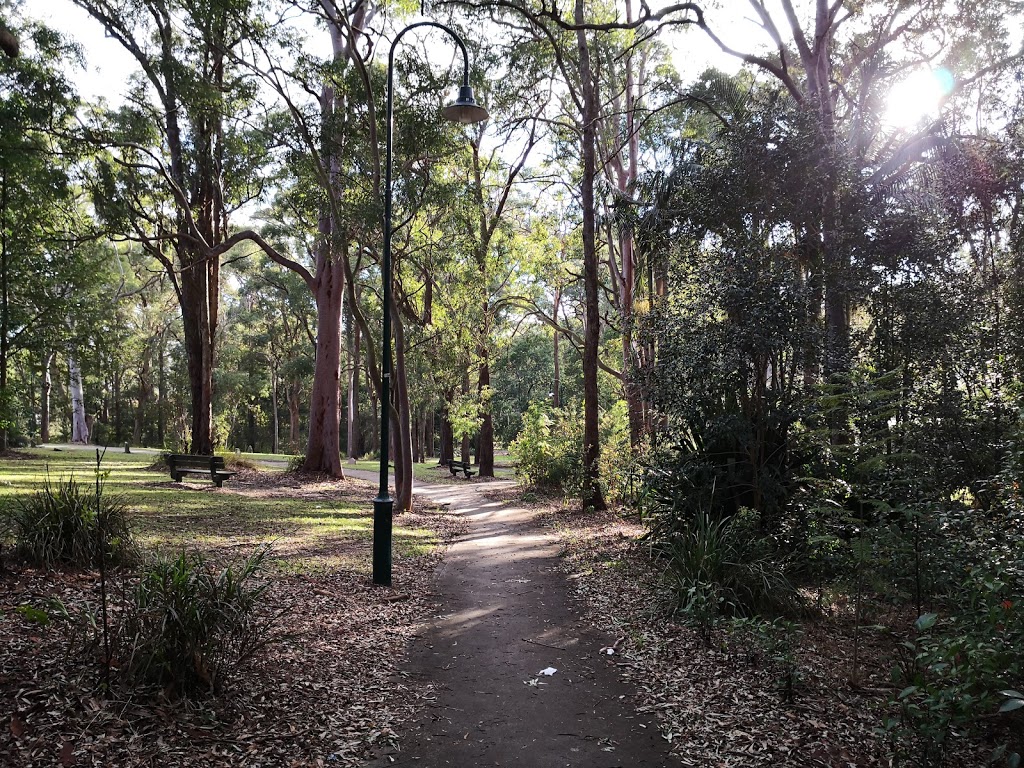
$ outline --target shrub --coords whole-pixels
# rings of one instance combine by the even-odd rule
[[[730,639],[741,646],[745,646],[754,658],[759,657],[779,674],[780,693],[784,702],[791,704],[795,701],[796,688],[801,679],[801,671],[796,652],[800,644],[801,632],[798,624],[790,621],[778,618],[768,621],[759,617],[735,618],[730,623]]]
[[[1024,680],[1024,608],[1019,603],[1019,582],[1015,584],[1013,575],[1001,570],[980,567],[972,570],[957,600],[959,614],[943,618],[934,613],[921,616],[915,624],[916,637],[903,643],[899,663],[893,671],[894,681],[903,687],[894,701],[900,706],[900,720],[892,719],[886,724],[914,747],[923,760],[940,761],[950,736],[974,726],[982,716],[992,716],[1001,710],[1008,711],[1006,691],[1020,688]]]
[[[580,496],[584,485],[583,444],[583,416],[577,404],[556,409],[534,402],[522,416],[523,426],[518,436],[509,446],[509,453],[515,462],[517,474],[531,485],[559,490],[567,496]],[[598,469],[605,498],[609,501],[621,501],[627,497],[634,467],[630,445],[625,401],[619,401],[600,415],[599,430],[601,453]]]
[[[98,565],[103,557],[105,564],[127,564],[137,559],[137,551],[129,524],[129,511],[123,497],[101,495],[98,504],[96,491],[82,485],[73,476],[53,482],[48,478],[45,487],[28,498],[16,501],[11,516],[15,551],[21,557],[36,565],[49,568],[56,566],[88,567]]]
[[[655,546],[668,558],[665,574],[677,598],[676,609],[693,622],[706,642],[710,642],[712,630],[722,615],[775,615],[795,612],[799,606],[797,593],[785,576],[783,566],[759,544],[751,523],[753,512],[742,509],[740,514],[729,518],[715,519],[701,510],[685,525],[679,527],[671,537]]]
[[[224,676],[270,643],[273,617],[266,617],[259,609],[265,597],[266,584],[253,584],[253,578],[260,569],[269,549],[262,547],[238,566],[216,570],[200,555],[183,553],[173,560],[160,559],[142,574],[132,593],[118,637],[116,654],[122,678],[132,686],[149,683],[174,688],[184,693],[219,690]]]
[[[582,437],[582,418],[577,408],[551,409],[540,403],[532,403],[523,417],[523,427],[519,435],[509,446],[509,453],[515,461],[517,474],[525,479],[528,484],[541,487],[558,488],[568,495],[580,492],[583,486]]]

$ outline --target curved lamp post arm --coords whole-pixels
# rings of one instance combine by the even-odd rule
[[[414,29],[424,27],[432,27],[440,29],[447,33],[455,42],[463,55],[464,68],[463,79],[463,85],[469,85],[469,54],[464,42],[456,32],[446,25],[432,21],[422,21],[408,25],[397,34],[390,47],[388,62],[388,100],[390,105],[392,89],[394,55],[399,42],[406,33]]]

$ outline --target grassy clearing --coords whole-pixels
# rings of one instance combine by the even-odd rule
[[[329,484],[262,487],[258,478],[240,476],[219,489],[197,477],[186,485],[173,484],[165,471],[148,471],[155,458],[152,454],[107,453],[101,466],[106,478],[105,493],[123,495],[133,512],[133,522],[138,542],[146,548],[171,553],[191,548],[213,556],[234,557],[265,541],[273,543],[273,561],[289,573],[314,572],[321,573],[339,569],[369,572],[372,531],[371,492],[356,484]],[[95,453],[85,450],[56,451],[37,448],[23,453],[21,458],[0,460],[0,509],[41,489],[47,481],[73,476],[83,483],[94,483]],[[395,557],[415,557],[429,554],[437,542],[429,529],[402,526],[398,518],[394,533]]]
[[[447,468],[439,467],[435,459],[428,459],[427,463],[414,463],[413,468],[414,479],[418,482],[425,483],[455,483],[459,480],[452,477]],[[366,471],[379,472],[379,461],[372,459],[368,460],[364,459],[351,463],[346,463],[344,467]],[[495,478],[500,479],[515,479],[514,469],[511,464],[501,463],[496,458],[495,467]],[[390,466],[393,472],[393,462]]]
[[[157,691],[99,690],[96,664],[51,604],[57,596],[73,615],[96,606],[99,576],[94,569],[45,571],[10,559],[0,570],[0,671],[0,720],[0,766],[114,765],[126,768],[166,765],[178,768],[245,768],[256,765],[364,766],[382,746],[395,751],[398,724],[411,717],[419,696],[401,674],[408,642],[437,610],[432,590],[433,573],[441,558],[441,545],[466,529],[461,515],[423,507],[395,518],[393,587],[383,588],[370,583],[373,484],[294,475],[245,469],[219,489],[198,477],[186,485],[172,483],[166,472],[146,469],[158,458],[153,452],[111,452],[104,462],[107,494],[121,494],[133,512],[131,526],[144,550],[176,555],[183,550],[197,551],[217,569],[243,561],[262,542],[272,545],[255,583],[266,590],[260,620],[276,614],[273,645],[224,679],[223,694],[181,704]],[[71,476],[88,485],[94,481],[95,450],[63,448],[59,451],[41,449],[0,459],[0,512],[57,478]],[[139,573],[121,568],[109,575],[109,595],[128,595]]]

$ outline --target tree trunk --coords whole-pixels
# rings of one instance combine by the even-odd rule
[[[404,328],[402,320],[396,308],[393,312],[393,325],[395,346],[395,399],[399,424],[396,439],[395,471],[396,485],[395,509],[398,513],[412,511],[413,493],[413,464],[410,405],[405,351]]]
[[[461,461],[465,463],[470,463],[471,445],[469,433],[463,433],[461,441]],[[469,373],[467,369],[464,373],[462,388],[462,393],[464,397],[469,394],[470,386]]]
[[[90,438],[86,415],[81,370],[76,358],[69,353],[68,360],[69,376],[70,380],[69,387],[72,415],[72,433],[71,442],[78,444],[88,444]]]
[[[158,388],[157,411],[157,440],[160,448],[164,448],[166,440],[167,412],[168,408],[166,385],[166,327],[161,336],[160,344],[157,352],[158,356]]]
[[[359,403],[361,356],[361,334],[358,325],[350,323],[352,338],[352,344],[350,350],[347,427],[347,454],[350,458],[357,459],[362,455],[361,435],[359,415]]]
[[[278,371],[275,365],[271,371],[271,414],[272,422],[271,453],[276,454],[280,452],[280,435],[279,402]]]
[[[560,334],[557,328],[553,328],[553,355],[554,375],[552,397],[552,406],[555,408],[561,408],[560,387]],[[561,286],[555,288],[553,318],[557,327],[558,321],[559,309],[561,297]]]
[[[9,417],[9,409],[8,374],[10,338],[9,273],[9,260],[7,230],[8,188],[6,167],[0,176],[0,419],[3,423],[0,433],[0,450],[7,451],[9,447],[9,431],[6,425]],[[0,32],[6,31],[0,26]]]
[[[42,363],[40,395],[40,443],[48,443],[50,439],[50,422],[51,418],[50,411],[52,386],[51,367],[54,356],[52,352],[45,352],[42,358]]]
[[[182,314],[191,400],[191,454],[210,455],[214,451],[212,428],[213,374],[214,356],[210,295],[214,288],[210,283],[210,270],[203,268],[204,260],[196,256],[182,256],[180,260],[193,265],[181,272]]]
[[[341,360],[341,318],[344,293],[344,274],[340,263],[341,255],[329,259],[322,253],[318,258],[315,296],[317,309],[316,357],[312,390],[310,397],[309,432],[303,470],[314,472],[324,472],[334,477],[344,477],[340,453],[340,382]],[[329,224],[321,221],[321,234],[324,239],[320,248],[330,249]]]
[[[148,346],[144,349],[138,380],[137,407],[136,407],[133,428],[133,445],[138,446],[142,445],[146,411],[152,387],[151,377],[152,359],[152,348]]]
[[[480,477],[494,477],[494,433],[493,420],[488,403],[484,403],[480,429],[478,437],[477,463]],[[478,374],[478,393],[483,393],[484,389],[490,387],[489,362],[486,344],[482,342],[477,349],[480,359]]]
[[[454,459],[454,437],[452,428],[448,414],[455,395],[454,389],[448,389],[444,393],[445,408],[442,409],[440,422],[439,465],[446,466]]]
[[[602,510],[606,508],[599,482],[599,446],[598,359],[600,334],[598,257],[596,243],[596,219],[594,191],[596,172],[595,122],[597,118],[597,102],[585,29],[579,28],[576,33],[579,56],[579,68],[583,97],[582,155],[583,159],[582,200],[585,307],[584,351],[583,358],[584,400],[584,443],[583,447],[584,481],[582,504],[584,509]],[[577,26],[584,23],[584,0],[575,0],[575,19]]]
[[[290,383],[287,390],[287,397],[289,416],[289,447],[292,452],[298,453],[300,444],[300,410],[301,382],[297,379],[293,379]]]

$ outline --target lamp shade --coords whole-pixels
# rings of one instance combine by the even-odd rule
[[[489,116],[487,110],[475,100],[471,86],[465,85],[460,87],[459,95],[456,101],[442,109],[442,114],[445,119],[464,124],[469,124],[485,121]]]

